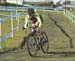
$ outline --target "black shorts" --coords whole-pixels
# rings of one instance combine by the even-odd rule
[[[38,18],[32,18],[31,20],[34,25],[38,20],[36,19]]]

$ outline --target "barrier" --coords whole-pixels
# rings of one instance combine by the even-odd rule
[[[37,10],[38,11],[59,11],[57,12],[62,11],[64,10],[56,10],[56,8],[53,8],[49,6],[47,7],[48,6],[41,7],[43,6],[31,6],[19,7],[9,7],[8,5],[6,9],[6,6],[3,6],[1,10],[0,8],[0,11],[9,12],[16,12],[16,10],[19,11],[27,11],[28,8],[33,8]]]
[[[1,43],[1,26],[2,20],[0,18],[0,45]],[[1,48],[2,48],[1,44],[0,47]]]
[[[22,23],[20,23],[20,24],[14,28],[13,29],[10,33],[8,33],[5,37],[1,38],[2,42],[9,38],[10,38],[13,33],[13,32],[17,30],[18,29],[16,28],[20,26],[24,24]]]
[[[73,15],[70,11],[66,10],[67,11],[63,13],[70,19],[70,21],[71,19],[74,24],[75,22],[75,15]]]
[[[10,15],[0,14],[0,16],[8,16]]]
[[[3,48],[1,44],[1,43],[11,37],[13,37],[13,32],[17,30],[18,29],[21,24],[22,26],[22,23],[19,24],[19,16],[25,16],[25,14],[12,14],[11,12],[11,15],[9,15],[3,19],[0,19],[0,48]],[[11,19],[11,30],[8,34],[3,37],[2,36],[1,31],[2,27],[2,23],[7,19]],[[13,18],[16,18],[16,15],[17,17],[16,21],[17,19],[17,25],[14,29],[13,24]],[[4,14],[4,16],[5,16],[5,15]]]

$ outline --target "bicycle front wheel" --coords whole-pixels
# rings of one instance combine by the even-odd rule
[[[41,39],[40,40],[41,44],[41,48],[43,52],[43,53],[47,53],[49,48],[49,43],[48,38],[45,32],[41,32]]]
[[[29,35],[27,39],[27,46],[28,52],[31,57],[35,56],[37,53],[37,43],[35,37],[33,35]]]

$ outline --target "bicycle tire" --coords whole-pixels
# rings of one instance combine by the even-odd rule
[[[27,49],[30,56],[33,57],[36,56],[37,53],[37,41],[36,41],[36,38],[32,34],[30,34],[27,39]],[[32,43],[33,40],[31,40],[31,42],[30,42],[30,37],[32,37],[34,40],[35,47],[33,46],[32,47],[28,45],[30,45],[30,43]],[[33,51],[31,49],[34,49],[35,48],[35,51]],[[32,48],[32,47],[34,47],[34,48]],[[32,44],[31,45],[32,45]],[[30,47],[31,47],[31,48]]]
[[[49,41],[47,36],[45,32],[41,32],[42,37],[43,36],[40,40],[41,44],[40,43],[41,46],[41,50],[42,48],[43,53],[48,53],[49,47]],[[45,45],[44,44],[43,40],[46,36]],[[44,36],[45,36],[45,37],[44,38]],[[44,48],[45,47],[47,48]]]

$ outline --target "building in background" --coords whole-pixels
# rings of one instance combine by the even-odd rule
[[[48,3],[52,1],[53,0],[2,0],[0,1],[2,4],[6,2],[6,3],[15,4],[24,5],[22,4],[26,5],[30,3],[34,4],[38,4],[42,3],[40,4],[47,3]]]
[[[25,0],[23,1],[32,2],[49,2],[53,0]]]
[[[67,1],[63,0],[61,2],[61,3],[63,7],[67,6],[65,7],[68,9],[75,9],[75,0],[65,0]],[[66,2],[66,5],[65,4]]]
[[[17,4],[22,5],[23,4],[23,0],[6,0],[7,3]]]
[[[42,4],[46,5],[50,5],[50,2],[54,1],[53,2],[55,3],[59,1],[60,0],[1,0],[0,2],[3,3],[8,3],[13,4],[24,5],[24,6],[28,5],[28,6],[32,4],[37,5]]]
[[[0,0],[0,4],[10,3],[11,4],[17,4],[22,5],[23,4],[23,0]]]
[[[34,3],[40,3],[38,2],[43,3],[48,3],[52,1],[55,3],[59,1],[60,0],[0,0],[1,3],[5,3],[5,1],[8,3],[18,4],[22,5],[24,1],[25,2],[29,2]]]
[[[0,0],[0,4],[5,4],[6,0]]]

